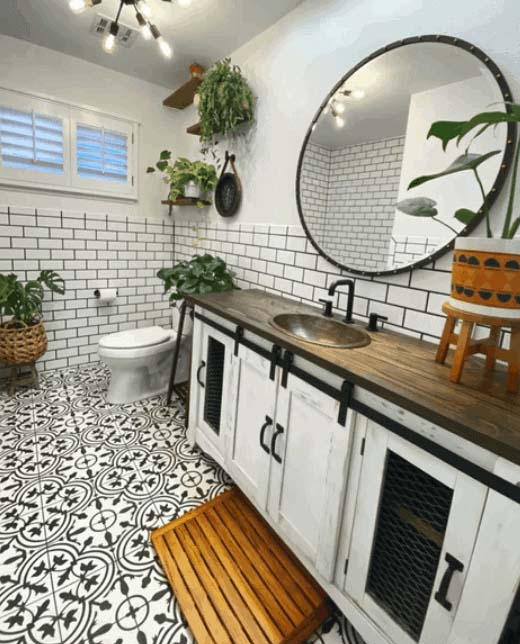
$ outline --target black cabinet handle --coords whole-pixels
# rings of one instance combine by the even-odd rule
[[[205,387],[205,384],[201,381],[200,376],[202,369],[206,366],[206,362],[202,360],[197,370],[196,378],[199,385],[203,388]]]
[[[261,448],[268,454],[270,454],[270,450],[268,446],[264,443],[265,432],[267,428],[273,424],[273,420],[268,416],[266,415],[264,424],[261,427],[259,440]]]
[[[277,438],[284,432],[284,428],[278,423],[276,423],[276,428],[273,434],[271,441],[271,453],[273,457],[278,463],[282,464],[282,459],[275,451]]]
[[[448,566],[442,578],[439,588],[434,597],[437,602],[441,604],[447,611],[451,611],[453,607],[452,603],[447,598],[448,593],[452,578],[455,572],[462,572],[464,569],[464,565],[454,557],[446,552],[445,559],[448,565]]]

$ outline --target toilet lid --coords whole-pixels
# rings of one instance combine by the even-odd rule
[[[99,345],[106,348],[115,349],[131,349],[148,347],[165,342],[172,337],[170,333],[162,328],[157,326],[128,330],[107,335],[100,339]]]

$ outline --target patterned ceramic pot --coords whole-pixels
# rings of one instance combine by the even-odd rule
[[[456,241],[452,273],[452,280],[450,304],[455,308],[477,314],[513,319],[520,319],[520,239],[511,240],[463,237],[459,237]]]

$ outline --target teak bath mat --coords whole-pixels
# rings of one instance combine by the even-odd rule
[[[151,539],[167,577],[198,644],[299,644],[305,641],[329,615],[331,611],[326,595],[239,490],[236,487],[152,533]]]

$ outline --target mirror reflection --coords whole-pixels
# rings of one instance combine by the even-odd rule
[[[458,208],[465,207],[478,211],[482,204],[482,196],[470,172],[441,179],[426,186],[408,190],[409,183],[418,176],[441,171],[465,151],[453,144],[444,152],[438,139],[426,139],[432,122],[440,120],[463,120],[489,108],[504,109],[501,89],[487,66],[473,54],[457,46],[440,42],[420,42],[398,47],[374,58],[348,77],[330,97],[313,126],[302,155],[298,183],[301,216],[311,238],[323,253],[346,268],[364,272],[383,272],[408,267],[430,255],[454,239],[466,226],[452,216]],[[438,216],[434,218],[416,217],[398,210],[395,205],[407,198],[426,196],[437,202]],[[472,142],[471,151],[477,153],[505,149],[508,128],[502,124]],[[490,192],[503,161],[500,153],[481,167],[481,178],[486,193]]]

